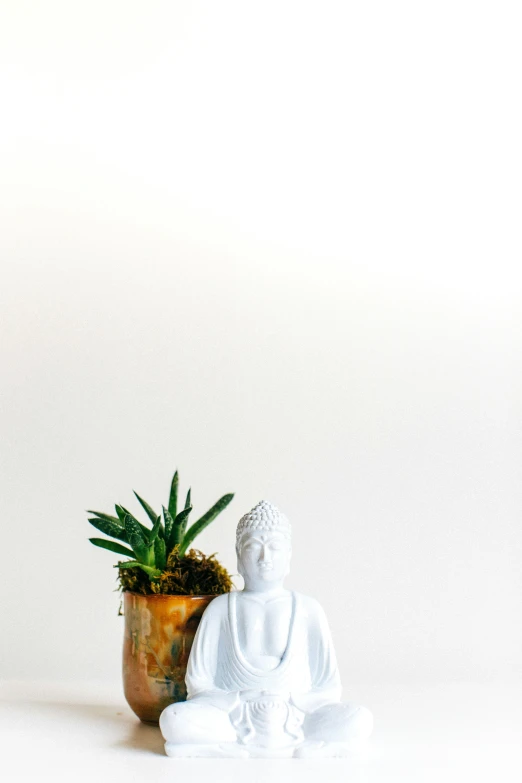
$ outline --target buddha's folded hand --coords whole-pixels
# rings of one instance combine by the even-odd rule
[[[273,691],[253,689],[249,689],[240,691],[239,695],[242,702],[252,702],[260,700],[281,700],[288,702],[290,698],[290,692],[286,690],[277,691]]]

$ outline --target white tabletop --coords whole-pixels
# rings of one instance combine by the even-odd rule
[[[375,730],[367,758],[315,760],[311,761],[290,760],[168,759],[163,752],[163,744],[159,729],[141,724],[126,705],[119,684],[82,683],[4,682],[0,686],[0,778],[9,781],[82,781],[120,783],[149,783],[184,780],[191,783],[242,780],[243,776],[248,783],[288,781],[317,782],[320,775],[326,783],[349,780],[359,783],[413,783],[485,781],[500,783],[522,781],[522,683],[498,685],[469,683],[402,685],[357,685],[357,689],[345,689],[345,697],[366,704],[375,714]]]

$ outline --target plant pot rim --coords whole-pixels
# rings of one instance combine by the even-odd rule
[[[149,599],[171,599],[175,598],[190,599],[215,598],[219,595],[225,595],[229,593],[217,594],[145,594],[127,590],[121,592],[124,597],[126,595]]]

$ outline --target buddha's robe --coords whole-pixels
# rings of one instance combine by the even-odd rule
[[[214,598],[204,612],[193,643],[186,674],[188,702],[172,704],[164,710],[159,723],[167,744],[234,742],[257,742],[255,727],[259,727],[258,736],[264,735],[263,720],[269,710],[272,716],[264,723],[272,728],[280,715],[280,740],[274,738],[266,741],[276,745],[279,741],[299,744],[304,738],[342,742],[355,737],[368,736],[371,732],[372,717],[369,711],[352,704],[340,704],[341,684],[330,632],[325,614],[316,600],[293,592],[287,646],[278,665],[268,672],[252,666],[243,654],[239,643],[236,606],[239,594],[233,592]]]

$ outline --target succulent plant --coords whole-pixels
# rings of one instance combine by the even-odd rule
[[[116,541],[99,538],[89,538],[92,544],[132,559],[119,562],[115,567],[122,569],[139,568],[147,574],[150,580],[157,580],[166,568],[169,556],[175,550],[178,558],[183,558],[192,542],[227,506],[234,497],[232,493],[224,495],[199,519],[187,528],[189,516],[192,510],[191,493],[189,488],[184,507],[178,514],[178,500],[179,476],[176,470],[171,483],[168,507],[162,506],[162,515],[157,515],[153,508],[134,491],[135,496],[149,518],[152,527],[148,527],[140,522],[131,512],[119,504],[115,504],[116,516],[90,510],[86,513],[94,515],[87,520],[97,529]],[[117,541],[124,542],[125,546]]]

